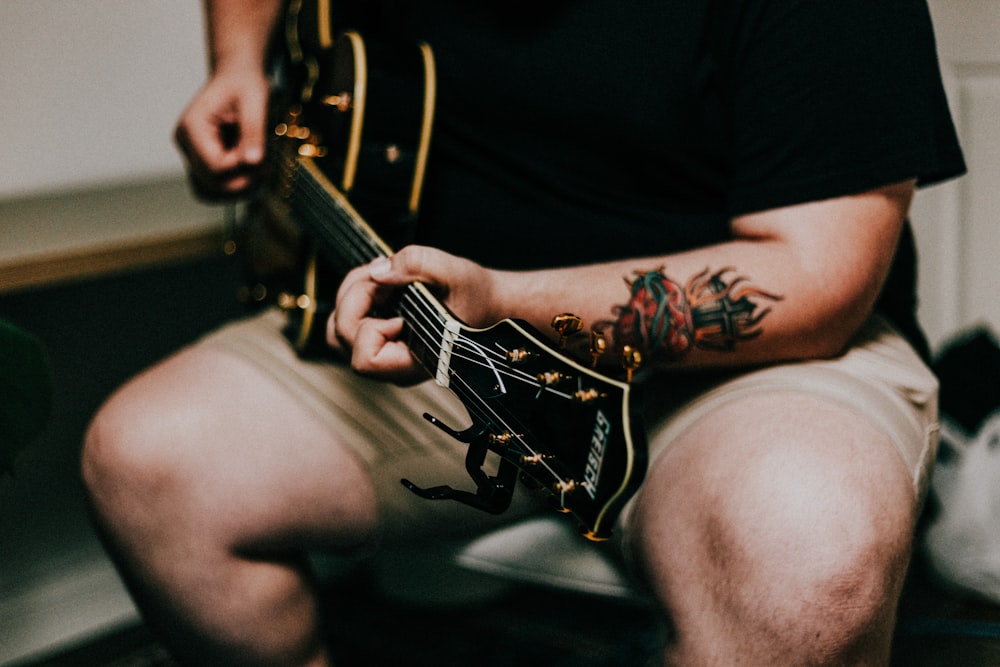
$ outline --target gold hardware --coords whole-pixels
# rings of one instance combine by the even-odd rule
[[[607,343],[605,335],[601,331],[591,330],[591,339],[590,350],[592,357],[592,366],[596,368],[599,357],[603,355],[607,349]]]
[[[337,111],[344,112],[348,111],[351,107],[352,101],[352,97],[350,93],[346,91],[336,95],[330,95],[322,99],[322,103],[327,106],[335,108]]]
[[[592,542],[606,542],[609,538],[599,536],[591,530],[586,530],[581,533],[583,537]]]
[[[595,389],[591,388],[589,389],[582,389],[574,393],[574,398],[582,403],[587,403],[600,397],[602,395]]]
[[[497,445],[501,445],[505,446],[516,436],[510,432],[506,432],[502,434],[490,434],[488,438],[491,444]]]
[[[571,479],[557,482],[553,487],[554,491],[557,493],[569,493],[575,490],[576,486],[576,482]]]
[[[397,144],[390,144],[385,149],[385,159],[390,164],[394,164],[400,160],[402,153]]]
[[[277,306],[283,310],[288,311],[297,309],[302,310],[307,310],[311,304],[311,298],[306,294],[294,295],[287,292],[281,292],[277,298]]]
[[[626,372],[626,380],[631,383],[633,372],[642,365],[642,357],[640,351],[629,345],[624,345],[622,352],[622,365]]]
[[[308,140],[312,135],[311,130],[307,127],[297,125],[293,123],[287,123],[283,122],[275,126],[274,133],[276,136],[285,137],[302,141]]]
[[[529,466],[537,465],[546,460],[552,459],[553,455],[544,455],[540,453],[537,453],[530,456],[523,455],[520,460],[522,465]]]
[[[304,143],[298,147],[298,154],[302,157],[319,158],[323,157],[328,153],[326,148],[313,143]]]
[[[506,357],[510,362],[515,363],[523,362],[531,356],[530,352],[523,348],[516,348],[518,349],[511,350],[507,352]]]
[[[551,386],[559,383],[568,378],[569,377],[557,371],[548,371],[538,374],[536,377],[539,382],[547,386]]]
[[[580,331],[584,325],[582,319],[577,316],[570,313],[564,313],[554,317],[550,325],[560,337],[559,342],[560,347],[564,346],[568,337]]]

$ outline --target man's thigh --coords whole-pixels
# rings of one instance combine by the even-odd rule
[[[853,349],[837,359],[778,366],[718,379],[653,418],[650,425],[651,463],[646,482],[623,516],[625,539],[669,604],[691,603],[691,595],[719,594],[729,582],[733,595],[743,591],[759,600],[799,599],[803,591],[867,562],[875,579],[870,590],[893,590],[905,567],[915,517],[925,494],[927,473],[934,456],[937,429],[936,380],[906,343],[886,324],[876,319],[860,334]]]
[[[358,376],[345,364],[334,361],[304,361],[298,358],[280,333],[283,321],[278,313],[268,313],[227,327],[208,336],[193,348],[194,353],[225,358],[256,379],[232,377],[245,393],[245,436],[266,440],[259,444],[263,451],[275,450],[311,469],[303,472],[308,480],[315,476],[316,484],[303,488],[324,508],[322,500],[371,492],[377,515],[377,539],[384,543],[428,539],[451,535],[476,535],[535,509],[539,503],[519,488],[510,511],[498,517],[454,502],[421,499],[400,484],[404,477],[423,487],[443,485],[475,490],[465,466],[467,445],[443,433],[422,416],[428,412],[458,431],[464,429],[472,421],[458,399],[448,390],[429,381],[415,386],[402,387]],[[359,463],[365,478],[353,489],[354,477],[345,477],[329,448],[341,450]],[[295,435],[306,428],[308,435]]]

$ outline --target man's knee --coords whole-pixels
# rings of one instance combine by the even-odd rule
[[[106,402],[93,417],[85,434],[81,455],[81,475],[91,504],[99,519],[106,524],[117,521],[124,512],[135,512],[150,505],[154,500],[179,484],[184,479],[182,446],[194,417],[182,406],[159,405],[153,410],[140,389],[127,385]]]
[[[915,502],[909,480],[889,443],[877,441],[882,435],[866,426],[836,430],[831,423],[822,429],[769,428],[766,442],[741,442],[732,431],[726,439],[681,443],[653,467],[636,511],[633,538],[665,607],[674,614],[680,642],[695,652],[712,637],[730,636],[733,651],[750,651],[753,644],[765,652],[757,662],[764,664],[778,656],[765,651],[791,651],[820,664],[884,653],[908,560]]]

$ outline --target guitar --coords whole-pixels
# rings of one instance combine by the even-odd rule
[[[508,319],[486,328],[471,328],[455,317],[425,285],[416,282],[402,289],[391,309],[406,322],[406,341],[415,358],[441,387],[451,390],[467,409],[472,425],[459,431],[426,414],[427,421],[467,445],[466,467],[476,486],[475,492],[442,486],[426,489],[404,478],[401,483],[422,498],[455,500],[494,514],[508,508],[518,479],[549,494],[558,508],[577,519],[584,535],[593,540],[607,539],[620,511],[642,481],[647,464],[645,435],[633,400],[634,386],[604,375],[572,359],[527,323]],[[325,316],[318,307],[321,272],[342,275],[352,268],[393,253],[391,246],[358,209],[374,210],[395,234],[414,223],[430,141],[436,81],[432,49],[424,43],[408,49],[372,47],[358,32],[345,32],[310,59],[302,95],[275,130],[282,159],[271,208],[289,217],[314,243],[315,252],[308,264],[304,291],[291,300],[295,317],[290,338],[301,352],[325,329]],[[399,79],[386,71],[410,78],[409,93],[417,105],[399,105],[401,93],[378,88]],[[293,3],[295,30],[286,29],[286,37],[302,35],[302,2]],[[483,470],[490,453],[500,459],[492,475]],[[380,61],[403,54],[406,63]],[[413,72],[419,72],[421,84],[413,88]],[[288,48],[301,53],[301,40]]]

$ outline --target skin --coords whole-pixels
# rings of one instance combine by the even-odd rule
[[[682,355],[662,355],[656,366],[667,369],[750,365],[784,360],[827,357],[839,353],[869,314],[885,279],[913,193],[913,182],[906,182],[855,195],[741,216],[732,219],[733,241],[674,255],[640,258],[589,266],[525,272],[496,271],[431,248],[413,246],[350,272],[341,287],[328,337],[331,345],[350,352],[352,363],[359,372],[393,378],[410,374],[415,366],[404,343],[399,340],[402,321],[367,317],[374,304],[387,298],[387,291],[417,280],[434,286],[452,312],[471,326],[486,326],[504,317],[521,317],[545,332],[554,314],[573,311],[587,322],[602,322],[616,313],[628,294],[621,278],[660,265],[669,275],[690,278],[706,270],[733,266],[772,294],[782,295],[771,304],[760,335],[725,352],[695,348]]]
[[[257,367],[218,350],[195,347],[180,352],[138,376],[113,395],[95,417],[85,440],[82,468],[97,525],[150,625],[189,664],[332,664],[317,628],[320,606],[301,555],[306,548],[348,552],[365,547],[376,531],[375,493],[370,473],[339,435],[330,433]],[[737,399],[690,428],[649,471],[627,539],[676,634],[662,655],[668,665],[885,664],[912,533],[916,500],[908,472],[882,431],[841,407],[813,396],[778,393]],[[402,340],[402,320],[370,318],[371,307],[411,280],[424,281],[467,324],[484,327],[508,316],[524,319],[546,332],[553,314],[570,311],[606,332],[614,349],[623,344],[631,289],[626,282],[653,271],[656,280],[683,286],[696,276],[729,268],[728,285],[741,275],[755,290],[756,334],[726,345],[663,346],[650,331],[640,332],[646,367],[665,373],[704,367],[747,367],[767,362],[828,357],[839,353],[869,315],[889,267],[913,191],[912,180],[858,194],[735,217],[730,241],[689,252],[578,267],[527,272],[497,271],[431,248],[414,246],[350,272],[339,290],[337,310],[328,324],[328,341],[361,374],[405,384],[421,376]],[[275,0],[216,0],[207,4],[212,76],[180,118],[176,135],[197,192],[220,199],[242,196],[256,185],[264,152],[266,82],[263,66],[268,30],[280,10]]]

